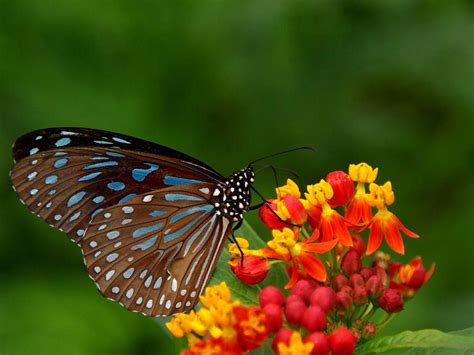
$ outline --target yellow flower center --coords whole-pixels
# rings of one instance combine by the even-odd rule
[[[306,343],[303,343],[301,336],[299,332],[295,331],[291,336],[289,343],[289,346],[282,342],[278,343],[278,354],[283,355],[307,355],[311,354],[314,344],[310,342]]]
[[[290,179],[287,179],[287,184],[283,186],[276,188],[276,190],[277,198],[280,199],[287,195],[292,195],[296,197],[296,198],[300,198],[301,194],[298,186],[295,182]]]
[[[277,253],[283,256],[288,255],[296,244],[293,231],[288,228],[284,228],[283,231],[275,230],[272,231],[273,239],[266,244]]]
[[[387,181],[384,185],[378,185],[372,182],[369,186],[370,193],[367,196],[367,200],[370,205],[375,207],[380,210],[385,210],[385,207],[390,205],[394,203],[395,198],[394,191],[393,193],[391,182]]]
[[[415,270],[411,265],[405,265],[401,267],[399,273],[399,279],[401,283],[408,283],[411,279]]]
[[[378,168],[373,169],[371,166],[364,162],[357,164],[349,164],[349,175],[352,180],[356,182],[363,183],[371,183],[375,181],[378,172]]]

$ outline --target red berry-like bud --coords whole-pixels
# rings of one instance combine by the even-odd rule
[[[345,275],[349,276],[353,274],[354,273],[358,273],[362,266],[360,254],[355,250],[351,248],[343,257],[341,263],[341,268]]]
[[[361,257],[362,257],[365,251],[365,243],[363,239],[361,237],[357,236],[352,236],[353,244],[354,245],[350,248],[356,250]]]
[[[269,204],[268,205],[264,205],[260,207],[258,213],[260,218],[265,225],[270,229],[284,230],[282,229],[288,226],[284,223],[277,217],[276,212],[277,206],[270,200],[268,200]],[[271,212],[272,209],[275,213]]]
[[[262,308],[266,306],[268,304],[275,304],[281,307],[282,307],[285,302],[285,299],[283,294],[282,291],[277,288],[273,286],[267,286],[261,290],[259,297],[259,302]]]
[[[352,199],[354,192],[354,184],[349,175],[342,171],[334,171],[329,173],[326,177],[326,181],[330,184],[334,192],[333,196],[328,202],[331,207],[341,206],[347,203]]]
[[[416,290],[420,288],[427,280],[426,279],[426,270],[422,263],[420,262],[421,263],[417,264],[409,281],[408,282],[408,287],[412,288]]]
[[[382,268],[380,267],[374,267],[373,270],[374,270],[374,274],[378,276],[381,280],[382,284],[387,284],[388,278],[387,272]]]
[[[304,302],[292,301],[294,302],[287,303],[285,307],[285,314],[287,321],[290,325],[297,325],[301,324],[301,322],[303,315],[306,310],[306,306]]]
[[[363,286],[355,286],[353,296],[354,304],[359,305],[366,304],[368,300],[368,294],[366,288]]]
[[[256,256],[244,256],[241,263],[239,259],[230,266],[231,269],[239,280],[248,285],[254,285],[264,280],[268,273],[270,268],[268,261],[264,258]]]
[[[373,275],[367,280],[366,284],[366,288],[368,292],[368,295],[373,298],[378,298],[382,293],[384,289],[384,287],[380,279],[377,275]]]
[[[378,301],[380,307],[388,313],[393,313],[400,312],[403,308],[403,299],[401,293],[397,290],[388,288],[390,289],[386,289]]]
[[[316,332],[311,334],[304,338],[304,342],[310,342],[314,344],[314,346],[312,350],[311,355],[328,355],[329,353],[329,342],[327,338],[324,334],[319,332]]]
[[[297,295],[307,304],[309,304],[310,298],[312,293],[316,286],[316,283],[312,281],[302,279],[304,280],[299,280],[293,287],[291,290],[291,295]]]
[[[332,286],[333,288],[336,292],[340,290],[343,286],[348,285],[348,281],[346,277],[345,276],[341,274],[338,274],[334,276],[332,280]]]
[[[300,296],[296,295],[292,295],[290,294],[286,299],[286,304],[288,304],[292,302],[302,302],[304,303],[303,299]]]
[[[345,327],[341,327],[330,335],[329,338],[330,347],[333,355],[348,355],[353,354],[355,350],[356,340],[355,336]]]
[[[272,348],[277,354],[278,352],[278,344],[281,343],[288,345],[293,331],[289,329],[285,328],[281,328],[276,334],[272,343]]]
[[[319,306],[325,313],[329,312],[334,309],[335,303],[335,293],[333,289],[329,287],[323,286],[325,287],[320,287],[315,289],[312,294],[310,300],[311,306]]]
[[[364,328],[363,332],[363,336],[366,337],[370,337],[375,335],[376,333],[376,325],[373,323],[367,323]]]
[[[367,281],[370,277],[374,275],[374,273],[372,269],[365,267],[363,267],[360,271],[360,275]]]
[[[341,311],[345,311],[351,308],[352,304],[352,300],[351,296],[347,293],[342,291],[340,291],[336,293],[336,308]]]
[[[277,331],[282,327],[283,321],[283,312],[282,307],[276,304],[268,304],[264,307],[263,308],[263,312],[265,313],[266,317],[268,330],[272,333]]]
[[[291,223],[296,224],[303,224],[306,220],[306,212],[302,203],[299,199],[292,195],[287,195],[282,198],[282,199],[289,213]]]
[[[357,286],[364,286],[365,284],[365,282],[363,278],[360,274],[352,274],[349,279],[349,283],[352,288],[354,288]]]
[[[346,293],[352,297],[353,293],[353,291],[352,287],[351,287],[347,285],[346,285],[342,287],[341,288],[340,292],[342,292]]]
[[[327,323],[326,316],[325,312],[318,306],[310,306],[304,313],[302,319],[302,324],[305,329],[309,332],[319,331],[323,331],[326,327]]]

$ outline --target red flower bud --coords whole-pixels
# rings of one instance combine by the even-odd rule
[[[366,337],[374,336],[376,333],[376,325],[373,323],[367,323],[365,327],[364,328],[363,332],[363,336]]]
[[[363,286],[355,286],[353,296],[354,304],[359,305],[366,304],[368,300],[368,294],[366,288]]]
[[[333,196],[328,202],[331,207],[341,206],[347,203],[352,199],[354,192],[354,184],[349,175],[342,171],[334,171],[329,173],[326,177],[326,181],[330,184],[334,192]]]
[[[380,307],[388,313],[393,313],[400,312],[403,308],[403,299],[401,293],[397,290],[392,289],[388,288],[384,292],[378,301]]]
[[[345,276],[341,274],[338,274],[334,276],[332,280],[332,285],[333,289],[337,292],[338,291],[342,288],[342,286],[348,285],[348,281],[346,277]]]
[[[373,275],[367,280],[366,284],[366,288],[369,296],[373,298],[378,298],[382,293],[384,289],[384,287],[380,279],[377,275]]]
[[[285,302],[284,296],[281,290],[273,286],[267,286],[262,289],[259,295],[259,303],[263,309],[267,304],[275,304],[281,307],[282,307]]]
[[[306,306],[304,302],[302,301],[292,301],[294,302],[287,303],[285,307],[285,314],[287,321],[290,325],[297,325],[301,324],[301,322],[303,315],[306,310]]]
[[[268,273],[270,268],[268,261],[264,258],[256,256],[244,256],[242,263],[238,260],[230,266],[231,269],[239,280],[248,285],[254,285],[264,280]]]
[[[333,289],[329,287],[323,286],[325,287],[320,287],[315,289],[311,295],[310,302],[312,306],[319,306],[324,312],[328,312],[334,309],[335,303],[335,293]]]
[[[294,295],[290,294],[286,299],[286,304],[288,304],[292,302],[303,302],[304,304],[304,300],[298,295]]]
[[[296,224],[303,224],[306,220],[306,212],[303,205],[299,199],[292,195],[287,195],[282,198],[282,199],[290,215],[290,219],[291,223]]]
[[[310,299],[311,295],[317,284],[313,281],[312,281],[304,279],[303,280],[299,280],[293,287],[291,290],[291,295],[297,295],[307,304],[309,304]]]
[[[350,249],[343,257],[341,263],[341,268],[344,273],[348,276],[352,275],[354,273],[358,273],[362,266],[360,254],[355,250],[354,249]]]
[[[382,284],[386,285],[388,280],[388,276],[386,271],[381,267],[374,267],[373,270],[374,270],[374,274],[378,276],[380,279],[382,283]]]
[[[352,297],[353,293],[353,291],[352,287],[348,285],[343,285],[345,286],[342,286],[339,292],[343,292],[346,293]]]
[[[311,334],[304,338],[304,342],[310,342],[314,344],[314,346],[312,350],[311,355],[328,355],[329,353],[329,342],[327,338],[324,334],[319,332],[316,332]]]
[[[277,216],[275,211],[276,211],[276,205],[269,200],[268,199],[269,205],[264,205],[260,207],[258,213],[260,218],[265,225],[270,229],[276,229],[281,230],[287,226],[287,225],[280,220]],[[273,212],[271,211],[272,209],[275,213],[271,213]]]
[[[365,284],[365,282],[363,278],[360,274],[352,274],[349,279],[349,283],[350,285],[353,289],[357,286],[364,286]]]
[[[285,328],[281,328],[276,334],[272,343],[272,348],[277,354],[278,352],[278,345],[279,343],[283,343],[287,345],[289,345],[289,343],[291,336],[293,332],[292,330]]]
[[[353,244],[354,245],[350,248],[356,250],[359,254],[362,257],[365,251],[365,243],[363,239],[361,237],[357,236],[352,236]]]
[[[267,327],[269,331],[269,332],[273,333],[277,331],[282,327],[283,321],[283,312],[282,307],[276,304],[268,304],[264,307],[263,308],[263,312],[265,313],[267,322]]]
[[[351,295],[346,292],[340,291],[336,293],[336,308],[341,311],[345,311],[351,308],[352,304],[352,300]]]
[[[372,269],[365,267],[363,267],[360,271],[361,276],[367,281],[370,277],[374,275],[374,271]]]
[[[331,350],[333,355],[348,355],[353,354],[355,350],[356,340],[355,336],[345,327],[341,327],[329,336],[329,342]]]
[[[302,324],[305,329],[309,332],[319,331],[323,331],[326,327],[327,323],[326,316],[325,312],[318,306],[310,306],[304,313],[302,319]]]

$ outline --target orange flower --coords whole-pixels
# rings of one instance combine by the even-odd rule
[[[427,272],[424,266],[421,256],[417,256],[404,266],[400,263],[392,263],[389,268],[390,287],[398,289],[406,297],[412,297],[420,287],[424,285],[431,277],[434,271],[435,265],[433,262]]]
[[[332,209],[327,201],[333,198],[334,194],[332,186],[323,179],[318,183],[307,187],[309,193],[305,193],[306,199],[310,205],[314,206],[319,205],[322,207],[322,213],[319,227],[322,233],[322,238],[324,242],[336,239],[344,246],[348,247],[352,246],[352,239],[345,222],[345,220],[336,210]]]
[[[278,354],[283,355],[311,355],[314,345],[312,342],[308,341],[309,342],[304,342],[302,338],[300,332],[294,331],[291,336],[288,345],[283,342],[278,343]]]
[[[380,186],[372,182],[369,187],[370,191],[370,195],[366,198],[370,205],[375,207],[379,210],[368,225],[370,231],[366,254],[370,255],[380,247],[382,240],[383,236],[391,249],[400,254],[404,254],[404,245],[400,230],[400,229],[408,236],[412,238],[419,238],[419,236],[406,228],[397,217],[386,208],[387,205],[391,205],[395,199],[391,184],[390,182],[386,182],[384,185]]]
[[[375,181],[378,172],[378,168],[374,169],[369,165],[365,163],[356,164],[350,164],[349,169],[349,175],[352,180],[357,183],[355,194],[351,201],[345,214],[345,219],[354,225],[358,224],[361,220],[366,226],[372,218],[372,214],[371,207],[367,200],[367,194],[365,190],[365,183],[371,183]]]
[[[266,323],[266,316],[262,309],[255,307],[248,307],[238,306],[233,309],[235,320],[234,328],[237,333],[238,341],[243,350],[246,351],[256,349],[260,344],[262,342],[266,340],[268,336],[268,331]]]
[[[268,247],[262,250],[265,255],[269,255],[273,254],[273,257],[281,258],[289,262],[288,271],[290,275],[290,279],[285,288],[290,288],[298,281],[299,266],[314,279],[318,281],[325,282],[327,278],[326,270],[321,261],[312,254],[314,253],[321,254],[325,253],[335,247],[337,240],[315,243],[319,238],[319,231],[315,230],[311,238],[298,242],[298,232],[285,227],[282,231],[276,230],[272,230],[273,240],[267,243]]]

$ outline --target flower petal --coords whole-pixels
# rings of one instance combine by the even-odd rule
[[[337,239],[333,239],[333,240],[327,242],[313,243],[304,243],[306,242],[300,243],[300,244],[303,251],[321,254],[325,253],[332,249],[337,245],[338,241]]]
[[[430,279],[435,269],[435,263],[432,263],[429,269],[426,274],[424,282],[425,283]]]
[[[305,271],[314,279],[321,282],[325,282],[327,278],[326,270],[324,266],[320,260],[314,256],[310,254],[300,254],[297,258],[300,264]]]
[[[298,270],[296,262],[294,259],[292,259],[291,264],[293,264],[289,267],[288,273],[292,272],[290,278],[288,282],[284,287],[286,289],[292,288],[296,283],[298,279]]]
[[[321,220],[321,229],[320,227],[322,234],[322,240],[326,242],[332,240],[334,235],[332,227],[329,220],[328,219],[323,217]]]
[[[335,235],[339,240],[342,245],[345,246],[349,247],[353,245],[352,238],[348,230],[346,224],[345,226],[343,217],[338,214],[334,213],[332,216],[331,221],[331,226],[333,231]]]
[[[393,219],[389,218],[384,218],[383,230],[385,237],[385,239],[390,248],[396,252],[403,255],[404,253],[404,245],[403,240],[397,225]]]
[[[382,241],[382,228],[380,219],[373,219],[370,226],[370,232],[367,246],[366,255],[369,255],[376,251],[380,246]]]
[[[392,217],[395,221],[400,229],[408,236],[415,239],[420,237],[419,235],[407,229],[398,218],[393,214],[392,213]]]

